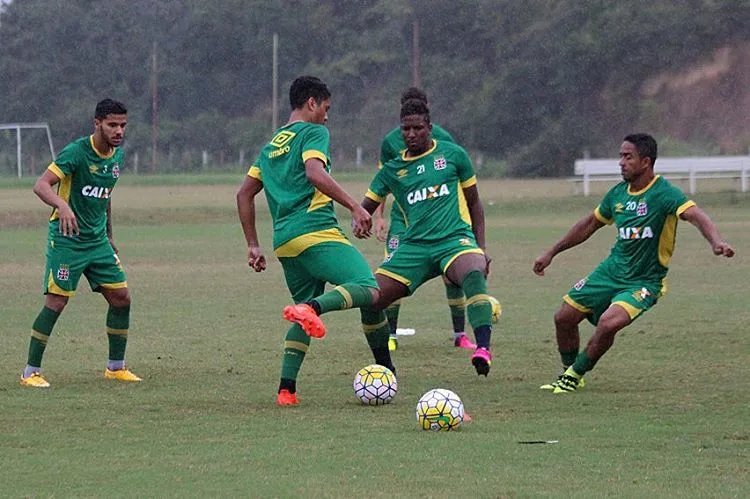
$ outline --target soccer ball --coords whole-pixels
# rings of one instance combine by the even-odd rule
[[[422,396],[417,404],[416,411],[417,420],[420,426],[423,430],[446,431],[457,429],[464,419],[464,407],[462,402],[458,396],[452,391],[445,389],[434,389],[427,392]]]
[[[502,314],[502,308],[500,303],[495,297],[489,296],[489,300],[492,307],[492,323],[498,323],[499,319]]]
[[[397,381],[395,376],[391,370],[381,365],[373,364],[365,367],[360,370],[355,377],[353,384],[355,395],[363,404],[370,405],[381,405],[390,403],[397,393]]]

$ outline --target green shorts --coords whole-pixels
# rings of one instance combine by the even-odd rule
[[[384,275],[404,284],[411,294],[423,283],[444,273],[453,261],[459,256],[466,253],[485,254],[478,246],[472,233],[468,233],[446,238],[442,241],[428,244],[405,241],[400,241],[397,249],[388,254],[375,273]]]
[[[651,282],[638,282],[620,283],[610,277],[606,270],[598,268],[584,279],[579,280],[563,298],[565,302],[587,315],[587,319],[595,326],[598,322],[600,317],[607,310],[611,304],[617,304],[627,311],[631,319],[634,320],[655,305],[661,294],[661,285]]]
[[[83,248],[69,246],[59,242],[48,241],[46,256],[46,266],[43,286],[44,294],[55,294],[69,297],[74,295],[79,281],[82,275],[86,277],[92,290],[98,292],[103,288],[110,289],[127,288],[127,277],[117,256],[108,240],[104,240],[97,244]]]
[[[368,263],[360,252],[350,244],[334,241],[329,241],[311,246],[295,257],[279,257],[284,272],[286,283],[295,303],[303,303],[322,294],[325,290],[326,283],[337,285],[350,283],[372,288],[377,288],[378,286]]]

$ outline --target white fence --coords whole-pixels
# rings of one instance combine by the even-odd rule
[[[689,193],[694,194],[697,190],[697,180],[702,179],[714,179],[731,178],[740,180],[740,188],[742,192],[748,192],[748,176],[750,172],[750,156],[714,156],[712,157],[675,157],[657,158],[654,167],[654,171],[668,179],[689,180]],[[619,159],[584,159],[576,160],[574,169],[575,175],[580,177],[573,180],[582,182],[582,189],[585,196],[590,195],[590,182],[601,181],[616,181],[622,179],[620,172]]]

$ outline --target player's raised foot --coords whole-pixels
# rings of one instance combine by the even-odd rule
[[[39,372],[33,372],[27,377],[21,377],[20,382],[22,386],[38,388],[49,388],[50,385]]]
[[[312,307],[306,304],[298,304],[284,307],[283,312],[283,318],[288,321],[297,323],[301,326],[305,333],[314,338],[323,338],[326,333],[325,326]]]
[[[478,347],[475,351],[471,358],[471,363],[475,368],[478,375],[482,375],[487,376],[490,370],[491,365],[492,355],[490,351],[486,348],[482,347]]]
[[[282,406],[289,406],[298,405],[299,403],[297,398],[296,393],[292,393],[287,389],[281,389],[277,395],[277,405]]]
[[[568,368],[564,374],[560,376],[553,391],[554,394],[575,392],[579,388],[583,386],[583,380],[582,375],[578,375],[572,368]]]
[[[454,339],[454,347],[461,348],[470,350],[474,350],[478,347],[470,340],[466,334],[462,334]]]
[[[104,377],[107,379],[111,379],[126,382],[139,382],[143,380],[128,369],[126,368],[121,369],[111,370],[107,368],[104,373]]]
[[[398,348],[398,340],[397,338],[393,336],[389,338],[388,345],[388,350],[392,352],[397,350]]]
[[[543,390],[554,391],[561,379],[563,378],[564,374],[560,374],[554,382],[542,385],[539,388]],[[578,381],[578,388],[583,388],[585,385],[585,381],[582,376]]]

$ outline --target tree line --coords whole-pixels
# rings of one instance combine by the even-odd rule
[[[726,44],[749,39],[750,0],[620,1],[584,0],[270,0],[14,0],[0,9],[0,122],[49,121],[58,147],[73,138],[90,132],[94,103],[105,95],[125,102],[129,109],[128,151],[138,152],[145,171],[152,144],[153,96],[156,87],[159,152],[182,167],[199,164],[203,151],[232,160],[242,153],[249,161],[271,132],[272,113],[273,37],[278,34],[279,105],[282,124],[288,113],[288,84],[301,73],[324,78],[334,94],[330,118],[334,164],[352,165],[360,148],[366,168],[375,166],[381,136],[398,124],[398,95],[414,82],[413,55],[418,46],[419,81],[429,96],[434,121],[448,129],[490,171],[522,175],[570,175],[573,160],[587,151],[593,155],[612,155],[622,136],[639,125],[658,135],[660,117],[652,117],[641,88],[645,79],[660,72],[687,66]],[[696,137],[710,143],[715,137]]]

